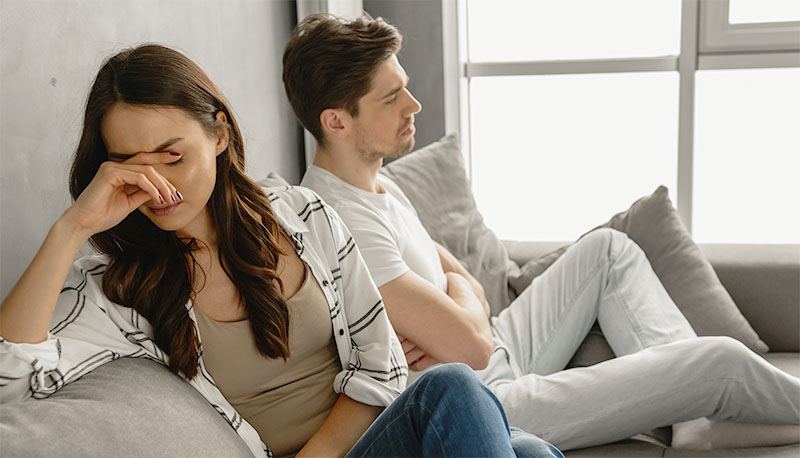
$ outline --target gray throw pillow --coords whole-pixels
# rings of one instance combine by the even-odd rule
[[[768,351],[767,345],[762,341],[738,308],[709,263],[692,239],[670,201],[667,188],[661,186],[651,195],[639,199],[626,211],[616,214],[606,223],[597,227],[608,227],[624,232],[641,247],[668,293],[699,336],[722,335],[733,337],[757,352],[764,353]],[[509,278],[509,284],[516,293],[520,293],[539,275],[566,251],[567,246],[539,258],[533,259],[524,265]],[[595,327],[595,337],[587,338],[569,367],[589,365],[614,356],[610,349]]]
[[[494,316],[510,303],[507,275],[510,266],[517,267],[508,257],[505,247],[495,235],[484,223],[482,216],[478,211],[466,174],[456,134],[451,134],[402,158],[395,160],[381,169],[381,173],[393,180],[401,189],[415,208],[423,225],[431,237],[450,251],[483,286]]]

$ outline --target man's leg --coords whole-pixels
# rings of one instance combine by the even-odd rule
[[[493,325],[498,335],[508,347],[522,374],[547,375],[564,369],[593,324],[598,319],[606,338],[617,356],[633,353],[645,348],[696,336],[690,325],[671,299],[653,270],[641,249],[623,233],[609,229],[598,229],[584,236],[541,275],[507,308],[500,313]]]
[[[348,453],[348,457],[369,456],[515,456],[518,447],[513,447],[506,418],[501,405],[497,399],[467,365],[455,363],[436,367],[425,373],[382,413]],[[545,447],[531,448],[529,444],[518,444],[522,456],[563,457],[557,450]],[[525,455],[533,449],[536,455]]]
[[[491,386],[505,408],[510,424],[524,429],[564,450],[587,447],[617,441],[651,429],[702,417],[718,420],[780,424],[798,424],[800,417],[800,379],[784,373],[733,339],[726,337],[699,337],[653,347],[589,367],[572,369],[545,376],[530,374],[509,382],[495,382]]]

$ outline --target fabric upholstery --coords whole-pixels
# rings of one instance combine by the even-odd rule
[[[122,358],[103,365],[82,378],[64,387],[48,398],[42,400],[30,399],[20,402],[0,405],[0,446],[3,456],[82,457],[139,456],[253,457],[250,450],[230,426],[191,385],[158,363],[142,358]]]
[[[692,239],[672,205],[665,187],[661,186],[651,195],[639,199],[627,210],[615,215],[607,222],[597,227],[609,227],[624,232],[641,247],[647,256],[655,272],[673,300],[686,317],[698,335],[725,335],[738,339],[750,348],[760,353],[768,351],[767,345],[762,341],[742,314],[720,281],[711,265]],[[566,246],[543,256],[529,261],[509,278],[510,285],[518,293],[528,286],[533,278],[540,274],[566,250]]]
[[[382,171],[400,187],[415,207],[422,223],[432,238],[450,250],[484,286],[494,315],[503,308],[566,250],[566,246],[544,256],[531,260],[521,267],[509,260],[505,247],[485,224],[477,208],[466,173],[456,136],[451,134],[383,167]],[[641,198],[627,210],[617,214],[599,227],[610,227],[624,232],[642,248],[667,291],[699,335],[728,335],[741,341],[755,351],[763,353],[769,350],[741,313],[682,223],[669,198],[667,189],[661,185],[652,195]],[[587,351],[598,357],[612,355],[603,338],[593,338],[584,344],[574,363],[588,364],[600,361],[588,356]],[[605,348],[592,348],[598,344]]]
[[[398,185],[413,204],[423,225],[431,237],[450,251],[478,280],[483,286],[494,316],[510,303],[507,284],[507,274],[510,264],[505,248],[498,238],[484,223],[483,217],[478,211],[465,170],[457,137],[452,134],[383,167],[381,171]]]

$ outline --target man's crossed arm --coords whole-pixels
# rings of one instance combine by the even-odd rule
[[[410,271],[387,283],[379,288],[391,322],[402,343],[411,370],[422,370],[438,362],[463,362],[477,370],[486,368],[492,349],[492,338],[489,320],[489,307],[482,287],[463,267],[458,260],[443,247],[436,244],[448,282],[448,290],[445,294],[429,282]]]

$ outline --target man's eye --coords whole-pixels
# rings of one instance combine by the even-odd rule
[[[397,95],[393,95],[387,102],[387,104],[391,104],[397,100]]]

